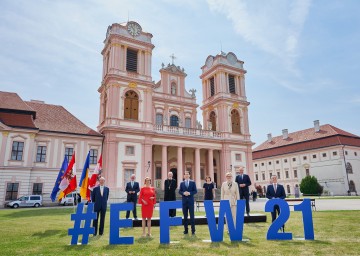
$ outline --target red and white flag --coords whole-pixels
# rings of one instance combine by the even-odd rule
[[[60,200],[68,194],[75,190],[77,188],[76,175],[75,155],[75,151],[72,156],[71,160],[66,171],[62,177],[62,179],[59,186],[60,191],[61,191],[58,198]]]
[[[91,177],[89,180],[88,184],[88,188],[92,191],[95,186],[97,185],[97,181],[98,177],[101,173],[102,169],[102,155],[100,155],[100,157]]]

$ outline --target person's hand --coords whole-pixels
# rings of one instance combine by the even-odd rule
[[[151,200],[154,200],[154,197],[150,197]]]
[[[146,202],[143,198],[142,201],[144,205],[148,205],[147,200]]]
[[[247,185],[243,184],[240,184],[240,187],[245,187]]]

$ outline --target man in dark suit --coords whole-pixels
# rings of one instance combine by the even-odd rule
[[[93,226],[95,229],[94,237],[95,236],[97,235],[97,231],[99,216],[100,214],[100,220],[99,235],[102,236],[104,231],[104,223],[107,207],[107,203],[109,195],[109,188],[104,185],[105,183],[105,178],[101,177],[99,181],[99,186],[95,187],[91,195],[92,196],[91,200],[94,204],[94,210],[97,214],[97,219],[93,220]]]
[[[241,167],[239,169],[239,175],[236,176],[235,182],[238,183],[239,189],[240,199],[245,199],[246,201],[246,211],[248,217],[250,212],[249,199],[249,186],[251,185],[251,181],[249,176],[246,174],[244,174],[244,169],[245,168]]]
[[[131,202],[134,204],[133,213],[133,217],[136,221],[137,219],[137,213],[136,209],[137,201],[137,194],[139,193],[140,189],[139,183],[135,181],[136,176],[133,174],[130,179],[132,180],[126,184],[126,188],[125,190],[127,194],[127,202]],[[126,219],[128,219],[130,215],[130,211],[127,211],[126,214]]]
[[[182,196],[182,208],[184,219],[184,234],[188,234],[188,212],[190,216],[190,220],[192,235],[195,235],[195,227],[194,206],[194,196],[197,192],[196,184],[194,181],[190,180],[190,175],[188,171],[185,171],[184,177],[184,181],[180,183],[180,187],[179,192]]]
[[[177,187],[177,183],[175,179],[173,179],[173,174],[174,173],[170,172],[168,174],[168,179],[165,180],[164,185],[164,201],[175,201],[176,199],[176,195],[175,191]],[[175,217],[176,215],[176,209],[170,209],[169,212],[169,216],[171,217]]]
[[[286,197],[285,190],[283,186],[277,183],[277,177],[278,176],[274,175],[271,178],[271,184],[267,186],[266,196],[268,199],[272,199],[276,198],[285,199]],[[280,209],[278,205],[275,205],[273,211],[271,212],[272,218],[272,223],[280,213]],[[284,226],[281,228],[283,229],[282,231],[284,232]]]

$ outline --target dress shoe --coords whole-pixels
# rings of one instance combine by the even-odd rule
[[[138,218],[134,218],[134,220],[138,220]]]
[[[250,215],[248,212],[247,214],[248,218]]]
[[[193,237],[195,234],[195,232],[192,232]]]
[[[188,234],[188,231],[184,231],[183,234]]]

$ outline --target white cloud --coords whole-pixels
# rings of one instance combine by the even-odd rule
[[[289,72],[296,76],[301,75],[295,65],[296,59],[300,55],[298,44],[303,27],[309,12],[311,0],[279,1],[245,1],[229,0],[225,1],[217,0],[208,0],[208,4],[210,9],[215,12],[219,12],[225,15],[233,24],[235,31],[246,40],[267,53],[272,55],[280,60]]]

